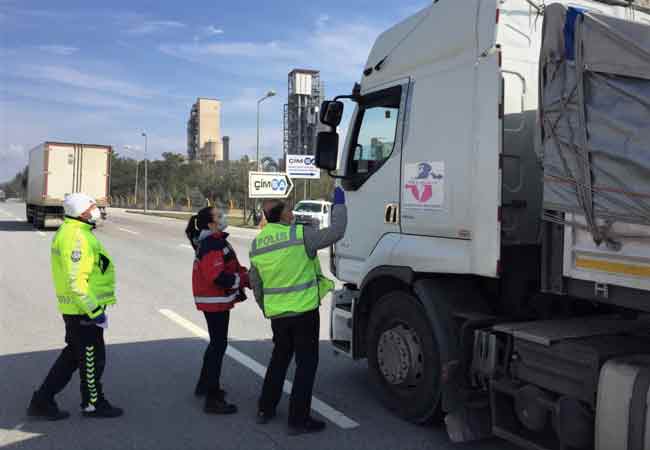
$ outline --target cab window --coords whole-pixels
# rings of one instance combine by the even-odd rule
[[[398,86],[363,97],[359,102],[359,109],[355,126],[355,132],[348,163],[347,175],[362,179],[368,177],[380,167],[391,155],[395,145],[401,97],[401,87]]]

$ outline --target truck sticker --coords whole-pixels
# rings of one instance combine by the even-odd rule
[[[445,171],[444,162],[427,162],[425,161],[406,165],[404,177],[405,181],[403,196],[403,208],[415,210],[434,210],[442,208],[444,201],[444,191]]]

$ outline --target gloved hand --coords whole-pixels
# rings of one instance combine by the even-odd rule
[[[240,278],[240,287],[243,288],[251,288],[250,283],[250,279],[248,271],[246,268],[242,267],[240,270],[239,274]]]
[[[336,187],[336,188],[333,195],[333,204],[336,205],[344,205],[345,203],[345,194],[342,188],[340,187]]]

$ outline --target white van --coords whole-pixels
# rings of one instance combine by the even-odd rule
[[[302,224],[309,224],[318,225],[320,229],[329,226],[330,222],[331,203],[323,200],[304,200],[297,203],[293,211],[297,223]]]

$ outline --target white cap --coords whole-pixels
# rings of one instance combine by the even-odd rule
[[[81,193],[74,193],[66,196],[63,204],[65,216],[66,215],[70,217],[77,218],[91,207],[91,206],[96,204],[96,201],[91,197],[85,194]]]

